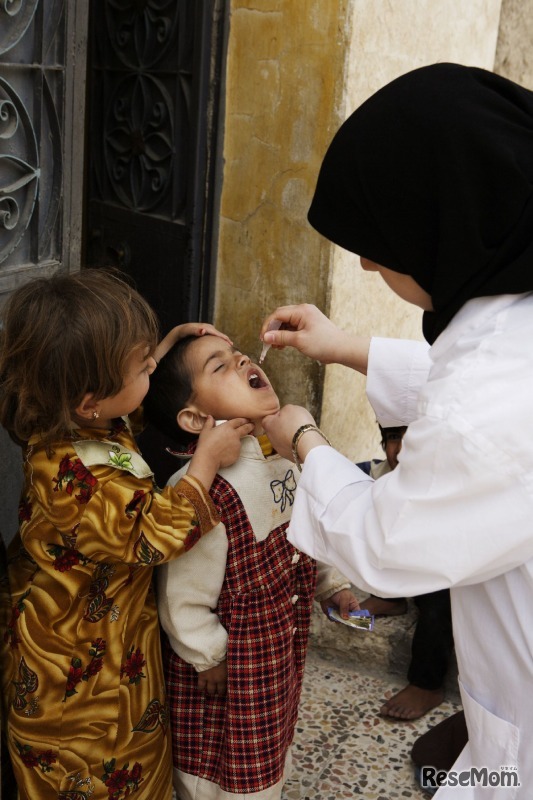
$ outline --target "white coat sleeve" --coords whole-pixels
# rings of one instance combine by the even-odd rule
[[[227,633],[214,610],[217,605],[224,580],[228,548],[227,537],[224,525],[220,523],[208,536],[202,537],[187,553],[157,569],[157,581],[158,607],[161,624],[168,636],[172,647],[177,654],[199,672],[217,665],[226,657]]]
[[[371,339],[369,354],[366,390],[368,399],[374,409],[379,424],[383,427],[392,427],[408,425],[417,417],[417,402],[421,387],[426,383],[431,363],[428,344],[424,342],[381,338],[376,337]]]

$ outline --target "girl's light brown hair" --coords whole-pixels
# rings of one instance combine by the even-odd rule
[[[98,269],[86,269],[78,273],[37,279],[16,290],[10,297],[3,315],[3,328],[0,340],[0,422],[16,441],[25,442],[34,434],[40,434],[47,446],[71,434],[73,413],[86,393],[94,393],[96,399],[113,396],[122,390],[126,359],[136,347],[143,346],[155,350],[158,338],[158,327],[154,312],[144,299],[116,273]]]

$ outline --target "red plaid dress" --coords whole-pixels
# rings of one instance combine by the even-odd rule
[[[297,717],[311,612],[316,582],[316,564],[312,559],[296,550],[285,537],[286,523],[275,529],[262,542],[256,540],[244,507],[236,491],[226,480],[218,475],[210,492],[224,523],[228,539],[228,550],[225,577],[216,612],[228,633],[227,655],[228,685],[226,698],[211,696],[197,690],[198,673],[166,644],[165,658],[173,740],[174,766],[184,772],[218,784],[224,791],[240,794],[259,792],[282,780],[286,755],[292,741]]]

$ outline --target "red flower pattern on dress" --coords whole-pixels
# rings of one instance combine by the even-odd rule
[[[93,658],[89,664],[86,669],[84,678],[88,679],[88,678],[93,676],[100,672],[103,666],[103,658]]]
[[[76,656],[72,658],[65,690],[64,701],[75,694],[77,694],[76,686],[82,681],[87,681],[101,671],[104,662],[103,657],[106,651],[106,640],[98,637],[91,645],[89,652],[91,659],[86,668],[84,668],[81,659]]]
[[[54,491],[65,491],[68,495],[72,495],[77,488],[80,491],[75,496],[80,504],[86,504],[90,499],[97,483],[97,479],[92,474],[88,468],[77,458],[72,461],[68,453],[61,460],[59,467],[57,478],[52,479],[55,484]]]
[[[24,751],[20,753],[22,762],[23,762],[24,766],[29,767],[34,767],[38,765],[38,758],[36,754],[31,750]]]
[[[23,745],[15,740],[15,744],[18,750],[20,758],[24,766],[30,768],[39,767],[44,773],[52,771],[51,765],[57,761],[57,757],[52,750],[41,751],[35,750],[29,745]]]
[[[197,521],[193,520],[192,522],[192,526],[188,532],[186,538],[184,542],[184,550],[187,551],[191,549],[199,540],[201,536],[201,530],[199,525]]]
[[[49,765],[56,762],[56,757],[52,750],[48,750],[40,753],[40,761],[45,764]]]
[[[108,762],[104,762],[104,774],[101,779],[107,787],[109,800],[122,800],[128,797],[134,792],[138,790],[140,785],[143,781],[142,774],[142,765],[137,761],[129,771],[129,763],[127,763],[120,769],[115,769],[117,759],[113,758]]]
[[[139,684],[141,679],[146,677],[142,670],[146,663],[144,655],[138,647],[134,652],[134,647],[133,645],[127,655],[126,663],[121,666],[121,677],[127,674],[130,684]]]
[[[12,612],[11,619],[4,634],[4,641],[13,649],[17,647],[21,640],[17,637],[16,630],[16,625],[19,618],[24,611],[26,607],[24,602],[30,593],[31,589],[28,589],[19,599],[17,604],[12,607]]]
[[[127,517],[130,518],[134,516],[134,513],[140,513],[141,500],[146,496],[146,492],[143,490],[135,490],[133,496],[131,500],[125,507],[125,512]]]
[[[60,572],[66,572],[81,563],[87,564],[89,560],[78,551],[72,548],[66,548],[59,545],[54,545],[46,550],[54,559],[53,568]]]
[[[84,672],[80,658],[73,658],[71,661],[71,665],[69,669],[69,674],[66,686],[65,697],[69,697],[76,693],[75,686],[82,681]]]
[[[89,487],[82,487],[79,493],[76,497],[80,505],[88,503],[92,495],[92,489]]]
[[[79,565],[79,554],[75,551],[67,551],[55,561],[54,568],[59,571],[64,572],[70,570],[74,566]]]
[[[20,524],[31,519],[32,511],[32,506],[31,502],[28,497],[23,497],[20,501],[18,508],[18,519]]]

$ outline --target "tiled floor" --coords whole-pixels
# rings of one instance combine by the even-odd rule
[[[348,659],[324,655],[311,647],[308,654],[298,725],[293,750],[293,771],[291,780],[285,786],[282,800],[341,800],[345,798],[363,798],[367,800],[398,800],[427,798],[414,781],[410,750],[415,740],[430,727],[460,708],[458,696],[453,694],[438,708],[415,722],[388,721],[377,713],[383,701],[406,684],[402,677],[383,673],[358,671]]]

